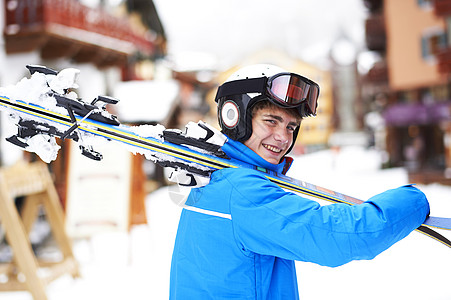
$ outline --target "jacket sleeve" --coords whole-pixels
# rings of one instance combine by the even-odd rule
[[[371,198],[361,205],[335,204],[321,206],[316,202],[285,191],[265,178],[264,176],[251,171],[245,171],[228,179],[233,188],[230,200],[230,210],[237,243],[245,250],[265,255],[275,256],[287,259],[311,262],[332,267],[344,264],[352,260],[371,259],[405,237],[412,231],[420,226],[429,212],[429,205],[424,193],[410,185],[386,191]]]

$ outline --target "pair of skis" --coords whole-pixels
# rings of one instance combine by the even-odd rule
[[[167,130],[161,125],[128,126],[120,124],[116,117],[105,110],[106,104],[115,104],[118,100],[108,97],[99,97],[88,103],[78,99],[72,89],[76,87],[75,81],[78,71],[73,69],[66,69],[59,72],[40,66],[27,66],[33,76],[24,79],[15,86],[0,89],[0,110],[6,111],[18,128],[18,133],[7,138],[8,141],[28,151],[35,152],[46,162],[55,159],[59,148],[55,141],[55,137],[63,139],[69,138],[79,143],[82,154],[92,159],[101,160],[103,155],[94,150],[95,139],[99,139],[117,142],[127,146],[131,152],[144,154],[147,158],[165,167],[170,167],[200,176],[208,177],[213,171],[224,168],[249,168],[264,172],[267,178],[283,188],[294,192],[335,203],[345,203],[356,206],[364,201],[259,167],[228,158],[221,149],[225,137],[204,123],[191,124],[191,131]],[[451,218],[440,218],[431,216],[416,230],[442,243],[451,248],[451,241],[433,229],[451,230]]]

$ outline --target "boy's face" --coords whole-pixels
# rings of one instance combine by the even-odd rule
[[[244,144],[264,159],[273,164],[278,164],[290,147],[293,141],[293,135],[296,128],[300,125],[298,120],[284,109],[276,107],[277,108],[264,108],[257,110],[254,114],[252,121],[252,135]]]

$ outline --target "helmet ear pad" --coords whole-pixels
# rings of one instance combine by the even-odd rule
[[[228,96],[219,99],[217,109],[218,121],[223,133],[233,140],[243,142],[251,136],[252,132],[252,118],[247,111],[249,103],[251,99],[247,94],[241,94],[239,95]]]
[[[248,94],[241,94],[221,98],[218,102],[218,121],[223,133],[232,139],[240,142],[244,142],[250,138],[252,134],[252,108],[256,103],[267,99],[267,97],[262,95],[251,98]]]

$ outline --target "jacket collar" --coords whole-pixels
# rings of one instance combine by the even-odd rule
[[[284,157],[281,163],[277,164],[273,164],[268,162],[261,157],[252,150],[242,143],[232,140],[228,138],[226,142],[222,147],[222,150],[230,157],[256,166],[265,168],[278,173],[285,174],[289,169],[293,161],[292,157]]]

